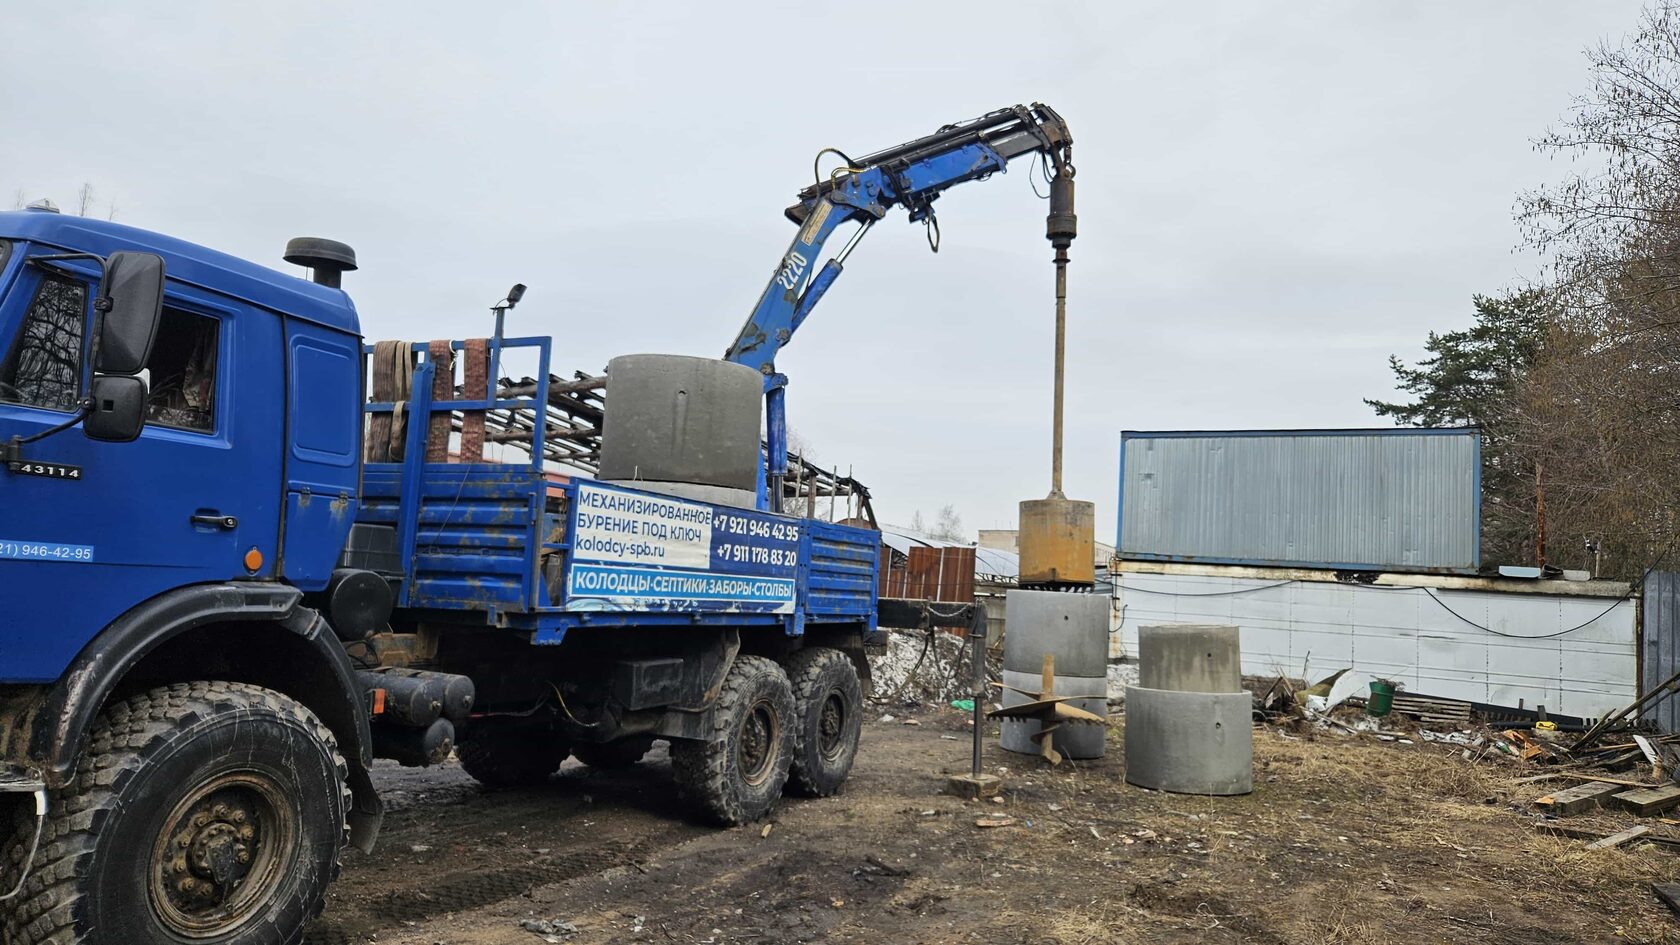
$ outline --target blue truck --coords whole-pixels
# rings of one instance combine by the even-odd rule
[[[598,767],[632,764],[665,739],[679,792],[697,817],[727,825],[763,817],[784,793],[823,795],[840,791],[857,752],[869,646],[882,623],[921,620],[913,603],[877,599],[878,534],[787,511],[786,380],[773,363],[868,227],[897,205],[935,232],[932,200],[947,187],[992,175],[1020,156],[1042,156],[1048,178],[1071,179],[1071,137],[1053,110],[1040,105],[1004,109],[841,165],[800,193],[794,240],[726,358],[761,377],[766,439],[757,483],[746,501],[715,501],[554,473],[545,410],[565,385],[551,375],[549,338],[504,336],[500,305],[493,337],[432,344],[367,344],[341,274],[356,267],[350,248],[324,239],[293,240],[286,258],[311,270],[303,279],[155,232],[38,209],[0,214],[0,940],[10,944],[299,942],[349,844],[371,851],[382,820],[373,760],[429,765],[451,756],[491,788],[543,781],[569,756]],[[486,416],[523,457],[450,461],[464,434],[450,424]],[[439,375],[456,356],[479,359],[487,375],[451,392]],[[814,273],[809,266],[839,225],[858,224],[845,249]],[[500,379],[502,360],[534,357],[535,378]]]

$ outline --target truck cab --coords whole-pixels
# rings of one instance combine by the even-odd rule
[[[83,364],[99,276],[98,264],[84,259],[37,265],[37,258],[68,253],[151,252],[165,259],[167,277],[154,343],[144,366],[144,425],[132,442],[100,441],[71,428],[29,444],[1,471],[0,556],[7,569],[0,636],[4,680],[41,683],[58,679],[84,645],[135,604],[181,588],[227,582],[282,583],[306,591],[323,589],[354,518],[358,482],[360,341],[356,311],[347,294],[177,240],[116,224],[37,211],[0,214],[0,442],[41,432],[69,419],[85,398]]]
[[[20,811],[0,889],[7,941],[57,940],[58,930],[18,920],[44,901],[73,904],[72,928],[124,925],[139,901],[177,935],[220,925],[250,925],[264,914],[305,918],[315,894],[278,878],[306,861],[332,875],[346,824],[360,845],[372,845],[381,812],[370,778],[371,740],[353,668],[339,643],[301,600],[325,585],[352,522],[358,481],[360,342],[356,311],[345,293],[160,234],[36,208],[0,214],[0,667],[0,799]],[[40,841],[57,807],[73,803],[117,808],[172,784],[186,788],[164,826],[188,843],[197,865],[128,856],[147,829],[120,818],[44,850]],[[263,743],[242,774],[216,768],[240,738]],[[114,893],[98,897],[47,875],[64,862]],[[312,779],[305,829],[279,841]],[[276,753],[300,749],[317,756],[288,773]],[[100,765],[119,774],[91,785]],[[131,737],[113,744],[116,726],[127,726]]]

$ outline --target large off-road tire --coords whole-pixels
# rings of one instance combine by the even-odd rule
[[[534,725],[523,720],[490,718],[474,720],[458,734],[456,756],[469,775],[486,787],[494,789],[536,785],[547,781],[568,757],[569,747],[549,725]]]
[[[607,770],[627,768],[641,761],[653,745],[655,739],[651,736],[631,736],[604,743],[577,743],[572,746],[572,756],[589,767]]]
[[[842,651],[816,646],[796,652],[787,663],[796,713],[796,745],[787,786],[790,792],[805,796],[829,796],[838,793],[849,775],[857,753],[862,724],[863,702],[862,687],[854,663]]]
[[[319,912],[348,836],[347,768],[330,731],[303,704],[257,686],[224,682],[192,682],[151,690],[106,708],[95,724],[70,786],[53,793],[46,831],[24,892],[5,914],[4,939],[9,945],[292,945],[302,940],[307,922]]]
[[[738,656],[726,676],[719,695],[706,717],[707,735],[702,739],[671,742],[672,769],[681,799],[696,817],[722,825],[735,825],[759,819],[774,809],[786,782],[794,748],[794,712],[791,688],[784,670],[772,660],[755,656]]]

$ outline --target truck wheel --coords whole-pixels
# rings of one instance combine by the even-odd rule
[[[604,743],[578,743],[573,746],[572,755],[583,764],[600,769],[620,769],[629,767],[639,762],[653,746],[654,738],[650,736],[631,736]]]
[[[62,945],[119,940],[127,945],[179,945],[184,941],[242,945],[301,942],[307,922],[319,912],[348,836],[346,766],[331,732],[303,705],[281,694],[251,685],[223,682],[195,682],[154,689],[107,708],[96,722],[71,784],[53,795],[43,845],[20,900],[4,919],[8,945]]]
[[[849,775],[857,753],[862,723],[862,687],[853,662],[840,650],[818,647],[799,651],[789,660],[787,668],[793,690],[797,737],[788,786],[794,793],[812,797],[836,795]]]
[[[466,772],[485,787],[494,789],[536,785],[544,782],[558,769],[568,756],[569,748],[550,727],[523,724],[519,720],[475,719],[458,734],[456,754]]]
[[[723,825],[735,825],[758,819],[773,810],[787,779],[794,746],[794,712],[791,688],[784,670],[771,660],[753,655],[737,657],[706,720],[709,733],[704,739],[673,741],[671,748],[673,774],[682,800],[698,817]]]

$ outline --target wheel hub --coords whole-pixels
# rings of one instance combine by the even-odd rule
[[[257,912],[267,902],[282,878],[296,844],[296,832],[280,786],[267,776],[248,772],[219,776],[187,792],[165,820],[151,856],[149,890],[154,914],[173,931],[190,939],[222,935]]]
[[[750,784],[756,785],[762,783],[773,771],[779,736],[780,722],[774,707],[767,700],[755,703],[745,719],[738,741],[737,757],[739,768],[744,779]]]
[[[834,760],[841,754],[844,744],[844,734],[846,722],[846,707],[844,697],[837,691],[830,691],[821,706],[819,717],[818,748],[821,755],[828,760]]]

